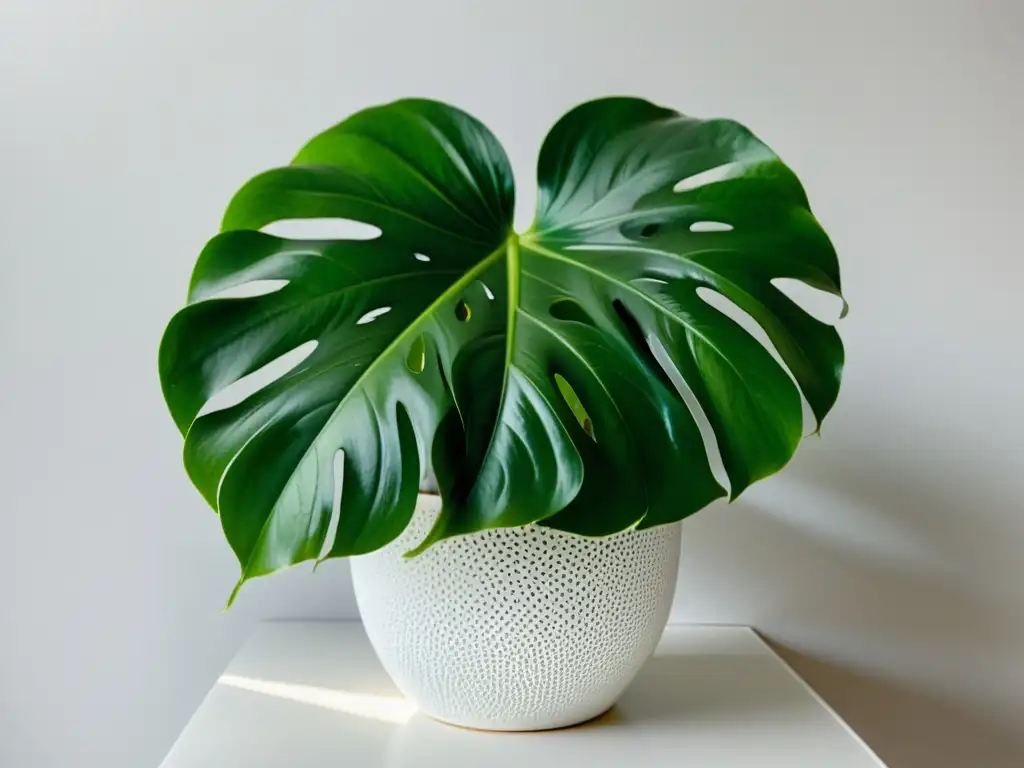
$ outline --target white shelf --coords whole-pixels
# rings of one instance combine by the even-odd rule
[[[163,768],[338,768],[342,766],[402,768],[548,768],[602,768],[611,766],[721,768],[878,768],[884,765],[845,724],[818,698],[751,629],[743,627],[669,626],[654,656],[611,713],[583,726],[559,731],[506,734],[476,732],[443,725],[415,712],[382,670],[358,622],[285,622],[262,624],[248,640],[196,712],[163,763]]]

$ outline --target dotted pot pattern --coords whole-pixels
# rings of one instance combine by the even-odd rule
[[[410,525],[396,541],[376,552],[351,559],[354,587],[365,629],[382,663],[400,690],[428,715],[456,725],[489,730],[536,730],[563,727],[596,717],[611,707],[651,654],[665,626],[674,593],[680,546],[680,523],[598,539],[583,538],[536,526],[493,530],[441,541],[414,559],[403,555],[424,539],[440,509],[439,497],[423,494]]]

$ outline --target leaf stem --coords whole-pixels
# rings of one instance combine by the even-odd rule
[[[509,233],[506,250],[507,288],[507,327],[505,360],[506,364],[506,371],[511,363],[514,350],[516,323],[516,314],[518,310],[521,278],[520,270],[519,237],[514,231]]]

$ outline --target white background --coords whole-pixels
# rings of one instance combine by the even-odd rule
[[[446,99],[480,116],[506,144],[520,181],[520,221],[528,219],[536,147],[559,113],[583,99],[611,93],[637,94],[695,114],[736,116],[763,136],[800,174],[840,253],[851,314],[841,325],[848,349],[846,383],[835,412],[782,475],[763,483],[733,506],[716,506],[687,522],[675,619],[752,624],[763,630],[894,768],[1024,765],[1010,734],[1024,710],[1024,507],[1021,490],[1024,357],[1021,329],[1024,93],[1024,4],[1015,1],[555,2],[350,2],[346,0],[2,0],[0,15],[0,621],[0,765],[14,767],[155,765],[250,626],[260,617],[354,615],[347,564],[340,562],[252,583],[229,614],[218,613],[237,575],[215,517],[188,484],[179,462],[180,441],[159,395],[155,352],[163,326],[182,301],[192,262],[236,186],[258,170],[285,162],[307,137],[363,106],[410,94]]]

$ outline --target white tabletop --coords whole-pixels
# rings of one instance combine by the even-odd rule
[[[613,710],[590,724],[559,731],[501,734],[464,730],[431,721],[400,695],[379,664],[358,622],[285,622],[260,625],[203,702],[164,761],[163,768],[338,768],[342,766],[405,768],[517,768],[634,766],[641,768],[688,766],[695,768],[878,768],[884,765],[842,721],[795,675],[753,631],[746,627],[669,626],[655,654]]]

